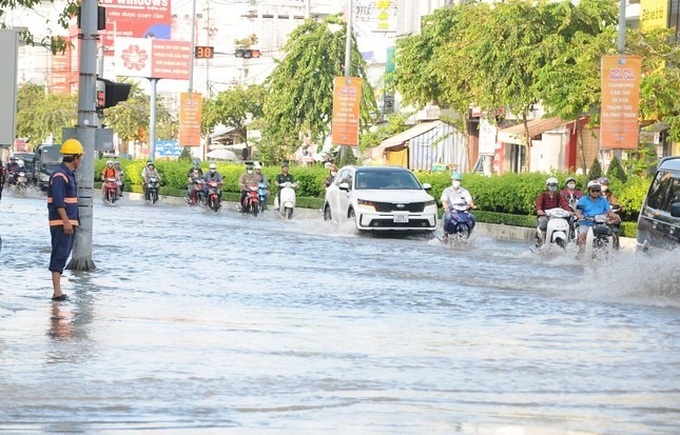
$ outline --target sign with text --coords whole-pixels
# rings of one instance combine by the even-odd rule
[[[179,145],[183,147],[191,147],[200,146],[200,130],[202,103],[201,93],[192,92],[194,93],[185,92],[180,94],[179,134]]]
[[[190,42],[169,40],[159,40],[140,38],[116,38],[116,74],[120,76],[188,80],[190,76],[190,66],[193,59]]]
[[[332,141],[334,144],[354,146],[358,146],[358,139],[360,120],[360,109],[362,85],[362,79],[353,77],[335,77],[334,82],[332,127]]]
[[[397,15],[398,9],[396,0],[357,0],[356,7],[356,21],[360,23],[368,23],[372,32],[396,32],[397,28]]]
[[[640,29],[644,31],[661,28],[667,28],[668,18],[668,6],[669,0],[640,0]]]
[[[641,56],[611,55],[602,57],[601,70],[601,111],[600,134],[600,147],[604,149],[638,149],[639,122],[638,118],[639,98],[639,90],[641,71]]]
[[[171,0],[99,0],[99,5],[106,8],[106,29],[99,32],[100,37],[103,42],[106,55],[113,55],[115,41],[118,37],[133,38],[164,39],[182,39],[171,34],[177,25],[178,18],[171,16]]]

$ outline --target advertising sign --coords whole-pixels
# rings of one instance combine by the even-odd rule
[[[162,39],[167,40],[171,39],[173,19],[171,13],[171,0],[99,0],[99,5],[106,8],[106,29],[99,32],[104,45],[106,55],[113,55],[115,37]]]
[[[183,147],[187,146],[190,147],[200,146],[200,130],[202,102],[201,94],[195,92],[191,93],[185,92],[180,94],[179,134],[179,144]]]
[[[397,28],[397,0],[357,0],[356,12],[357,14],[356,18],[357,22],[364,22],[369,24],[371,31],[376,32],[396,32]]]
[[[611,55],[602,57],[601,90],[601,113],[600,136],[600,147],[604,149],[637,149],[639,128],[638,114],[639,102],[639,85],[641,73],[641,56]]]
[[[188,80],[190,76],[190,67],[192,60],[191,43],[186,41],[160,40],[137,38],[117,38],[115,47],[116,55],[116,74],[120,76]]]
[[[335,77],[334,82],[332,127],[332,141],[334,144],[354,146],[358,146],[359,120],[362,82],[362,78],[348,77]]]
[[[640,0],[640,26],[641,30],[646,31],[659,28],[666,28],[668,20],[668,6],[669,0]]]
[[[177,158],[181,156],[182,151],[182,147],[179,146],[176,140],[156,140],[155,154],[156,158]]]

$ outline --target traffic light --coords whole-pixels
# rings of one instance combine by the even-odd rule
[[[103,81],[105,85],[103,103],[103,107],[101,104],[101,99],[98,97],[98,102],[99,108],[103,109],[115,106],[119,103],[128,100],[132,84],[115,82],[105,79],[98,78],[99,81]]]
[[[236,49],[235,52],[235,57],[240,58],[248,59],[253,58],[259,58],[261,55],[261,51],[258,49]]]

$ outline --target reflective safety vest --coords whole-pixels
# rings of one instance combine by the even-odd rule
[[[75,226],[79,226],[77,186],[74,172],[69,169],[63,162],[54,171],[50,177],[47,192],[47,199],[49,223],[50,226],[62,226],[64,223],[57,211],[58,208],[64,208],[71,224]]]

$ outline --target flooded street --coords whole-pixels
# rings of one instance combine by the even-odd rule
[[[71,301],[52,304],[48,265],[50,249],[45,197],[14,198],[8,193],[0,204],[0,430],[14,433],[55,432],[91,433],[161,431],[165,433],[522,434],[677,434],[680,430],[680,256],[671,254],[651,259],[625,251],[609,264],[589,268],[569,257],[545,258],[527,252],[528,245],[477,237],[466,250],[453,250],[429,239],[356,236],[350,226],[323,222],[321,215],[300,214],[289,223],[269,213],[261,217],[241,216],[228,204],[218,213],[162,203],[151,206],[125,198],[113,208],[95,200],[94,258],[95,272],[64,272],[63,287]]]

